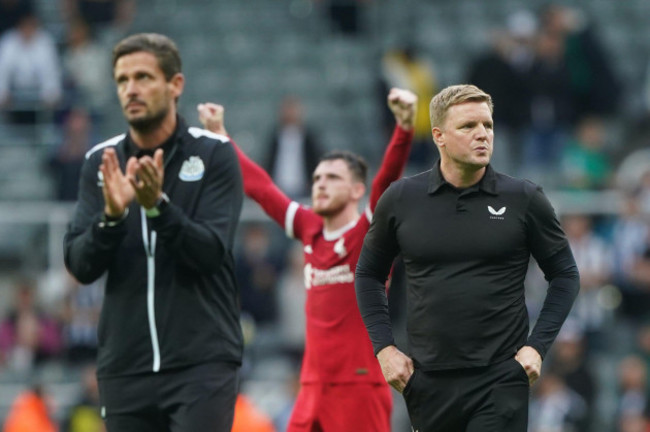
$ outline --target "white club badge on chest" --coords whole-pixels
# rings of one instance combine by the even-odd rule
[[[197,156],[191,156],[188,160],[184,161],[179,174],[179,178],[184,181],[189,182],[201,180],[205,172],[205,167],[203,162],[201,158]]]
[[[335,243],[333,251],[340,257],[344,257],[347,253],[347,251],[344,244],[344,237],[342,237]]]

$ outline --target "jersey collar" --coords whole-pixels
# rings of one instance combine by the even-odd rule
[[[340,228],[336,230],[332,231],[328,231],[325,229],[323,229],[323,236],[326,241],[331,241],[335,240],[339,238],[346,232],[354,227],[358,223],[358,219],[352,221]]]

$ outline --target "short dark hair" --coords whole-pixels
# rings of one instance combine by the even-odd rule
[[[113,49],[112,58],[112,65],[114,69],[119,58],[126,55],[138,52],[148,52],[152,54],[157,58],[159,66],[165,76],[166,80],[169,81],[177,74],[182,72],[182,64],[179,51],[175,43],[169,37],[155,33],[140,33],[129,36],[117,43]]]
[[[347,165],[354,178],[365,185],[366,181],[368,168],[366,161],[360,156],[352,152],[343,150],[335,150],[328,152],[320,158],[319,162],[342,159]]]

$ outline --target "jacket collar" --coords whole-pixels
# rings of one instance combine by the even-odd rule
[[[187,128],[185,121],[179,114],[177,116],[176,128],[169,138],[156,148],[152,149],[140,149],[133,141],[130,133],[127,133],[124,142],[125,155],[127,159],[133,156],[139,158],[146,155],[153,156],[156,149],[161,148],[163,149],[165,162],[167,162],[173,153],[175,153],[177,144],[180,142]]]
[[[492,195],[498,195],[496,177],[496,173],[489,164],[486,166],[486,170],[480,181],[476,184],[464,189],[473,190],[481,190]],[[438,160],[432,169],[429,174],[427,192],[430,194],[434,194],[440,190],[445,185],[454,189],[458,189],[447,181],[443,176],[440,169],[440,160]]]

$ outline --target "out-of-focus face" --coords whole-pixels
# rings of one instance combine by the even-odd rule
[[[172,109],[175,113],[175,101],[182,93],[184,81],[182,74],[175,75],[171,80],[167,81],[155,55],[148,52],[141,51],[122,56],[117,61],[114,68],[114,77],[117,87],[117,93],[126,119],[133,128],[140,131],[146,131],[154,129],[159,126]]]
[[[433,128],[434,139],[440,149],[441,157],[456,165],[471,168],[480,168],[488,165],[493,151],[494,125],[489,106],[486,102],[466,102],[451,106],[448,110],[443,126]]]
[[[288,98],[283,101],[281,108],[281,112],[280,116],[282,124],[287,125],[298,125],[302,123],[302,106],[298,99],[292,98]]]
[[[335,159],[333,160],[325,160],[319,163],[313,174],[312,195],[312,207],[315,212],[322,216],[333,216],[341,212],[348,205],[355,200],[355,189],[360,183],[355,180],[346,162],[341,159]]]
[[[18,24],[18,29],[20,34],[24,40],[28,41],[32,39],[37,32],[39,27],[39,23],[37,18],[30,15],[22,18]]]

